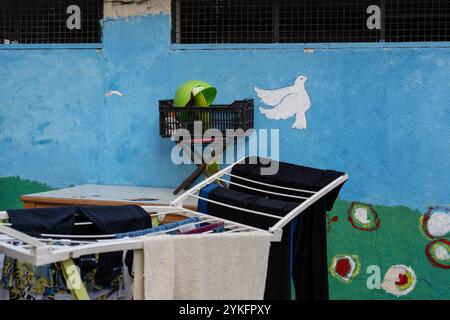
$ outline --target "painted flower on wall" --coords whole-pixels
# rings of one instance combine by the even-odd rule
[[[445,269],[450,269],[450,241],[446,239],[438,239],[430,242],[426,247],[425,252],[427,257],[431,264],[437,267]]]
[[[335,255],[332,259],[330,267],[330,271],[333,276],[337,279],[346,284],[350,283],[359,273],[361,267],[360,258],[356,255]]]
[[[406,295],[410,293],[414,288],[416,284],[417,280],[416,276],[412,268],[404,265],[394,265],[389,268],[384,277],[384,279],[380,287],[387,292],[398,297]]]
[[[427,212],[420,218],[420,225],[421,229],[427,238],[432,238],[430,239],[438,238],[450,235],[450,208],[434,207],[429,207]]]
[[[374,231],[380,227],[380,220],[377,213],[371,205],[357,202],[352,202],[349,208],[348,213],[348,218],[354,228],[365,231]]]

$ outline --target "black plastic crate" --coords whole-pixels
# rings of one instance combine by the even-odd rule
[[[231,129],[235,130],[240,129],[244,130],[253,129],[254,123],[254,103],[253,99],[246,99],[244,100],[237,100],[229,105],[212,105],[208,107],[173,107],[173,100],[159,100],[160,133],[161,137],[171,137],[174,132],[178,129],[185,129],[189,131],[192,137],[194,134],[194,121],[202,121],[202,134],[208,129],[216,129],[225,134],[227,129]]]

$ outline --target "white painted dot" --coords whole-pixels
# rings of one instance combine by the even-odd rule
[[[357,208],[355,211],[355,217],[360,223],[365,224],[369,224],[370,222],[370,220],[368,218],[368,214],[367,209],[363,208]]]
[[[428,221],[427,226],[428,232],[434,237],[440,237],[444,236],[448,233],[450,233],[450,213],[442,211],[435,211],[437,212],[433,212]]]
[[[450,260],[450,254],[447,249],[443,246],[442,245],[438,245],[434,251],[435,256],[441,261],[445,261]]]

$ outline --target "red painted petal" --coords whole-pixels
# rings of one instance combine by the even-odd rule
[[[351,269],[351,267],[350,262],[348,258],[340,258],[336,263],[335,269],[337,274],[341,276],[341,277],[345,277],[349,272]]]
[[[407,275],[403,274],[399,274],[399,281],[397,281],[394,283],[398,286],[401,286],[407,284],[408,280],[408,279]]]

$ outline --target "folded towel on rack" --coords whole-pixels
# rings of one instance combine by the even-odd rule
[[[142,237],[143,245],[143,251],[135,251],[134,278],[134,299],[159,300],[178,299],[199,300],[204,299],[211,300],[234,299],[257,300],[263,299],[271,235],[267,232],[237,232],[233,233],[182,235],[173,236],[166,235]]]

